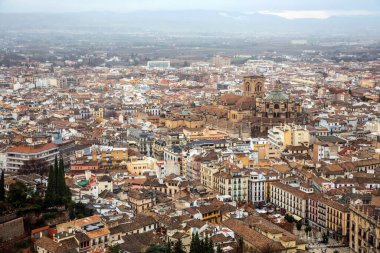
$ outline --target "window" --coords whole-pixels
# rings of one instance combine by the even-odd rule
[[[246,82],[246,92],[250,92],[251,91],[251,87],[249,82]]]

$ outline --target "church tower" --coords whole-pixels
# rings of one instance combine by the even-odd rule
[[[258,98],[262,98],[265,94],[265,88],[264,84],[265,80],[264,76],[246,76],[244,77],[243,78],[243,96],[246,96]]]

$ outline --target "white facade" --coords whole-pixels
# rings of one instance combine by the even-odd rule
[[[173,151],[166,148],[164,150],[164,166],[165,170],[164,175],[166,176],[171,174],[180,175],[181,175],[182,167],[183,167],[182,158],[182,154],[180,153],[173,152]]]
[[[42,159],[46,161],[50,164],[54,164],[55,157],[59,155],[58,146],[51,144],[46,144],[45,147],[40,148],[30,147],[30,149],[26,151],[27,148],[25,146],[21,147],[16,147],[9,149],[6,153],[6,171],[16,172],[24,163],[33,159]]]
[[[270,198],[272,203],[279,207],[283,208],[288,212],[301,218],[307,218],[308,203],[307,193],[304,192],[295,187],[294,187],[278,182],[271,184]]]
[[[266,201],[266,176],[259,172],[254,171],[250,173],[248,180],[248,201],[252,203],[255,203],[262,202]]]

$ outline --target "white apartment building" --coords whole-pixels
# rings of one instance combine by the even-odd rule
[[[308,206],[308,194],[313,192],[313,190],[308,188],[302,187],[294,187],[285,184],[281,182],[275,182],[271,184],[270,201],[277,206],[284,209],[289,213],[293,215],[297,219],[303,219],[307,218]]]
[[[265,175],[261,172],[257,171],[252,171],[249,176],[248,181],[248,201],[252,203],[255,203],[262,202],[266,201],[266,179]]]
[[[34,159],[39,160],[37,159],[42,159],[46,161],[50,164],[54,164],[55,157],[59,155],[58,146],[52,143],[46,143],[48,144],[29,146],[15,146],[10,148],[6,150],[6,166],[5,170],[9,172],[15,172],[26,162]]]
[[[279,179],[278,175],[274,173],[268,174],[264,172],[258,170],[254,170],[249,174],[248,181],[248,200],[250,203],[254,203],[267,202],[268,198],[269,186],[269,182],[273,182],[275,180]]]

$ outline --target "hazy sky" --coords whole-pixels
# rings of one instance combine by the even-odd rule
[[[258,12],[268,14],[281,16],[289,19],[298,18],[327,18],[333,16],[356,15],[380,15],[380,0],[0,0],[0,12],[71,12],[94,11],[110,11],[125,12],[145,10],[213,10],[226,12],[229,11],[235,11],[247,13],[253,13]]]

